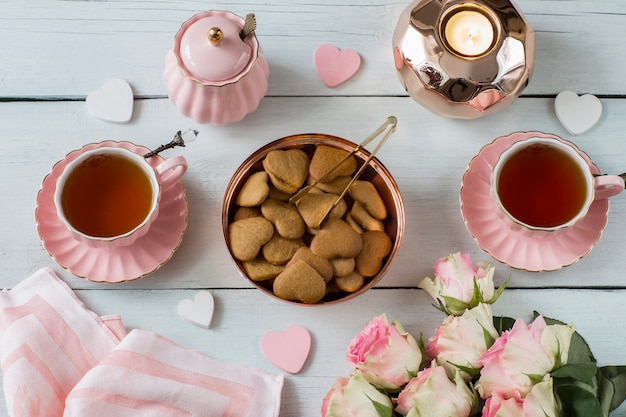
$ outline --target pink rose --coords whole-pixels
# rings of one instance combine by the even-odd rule
[[[483,408],[482,417],[525,417],[522,400],[517,392],[516,397],[507,398],[499,392],[495,392],[492,396],[487,399]],[[537,415],[538,417],[542,415]]]
[[[486,401],[482,411],[482,417],[533,417],[537,416],[544,417],[558,417],[560,413],[553,392],[553,386],[552,379],[548,374],[541,383],[534,385],[530,393],[523,400],[518,392],[513,392],[513,397],[507,398],[500,392],[496,391]]]
[[[365,379],[378,388],[389,390],[397,390],[409,381],[418,371],[422,360],[422,355],[418,343],[396,320],[390,326],[384,314],[372,319],[367,325],[351,342],[347,352],[347,362],[363,373]]]
[[[404,416],[453,417],[469,417],[475,403],[475,396],[463,379],[457,372],[453,380],[449,379],[444,368],[439,366],[433,361],[430,367],[419,372],[398,395],[395,411]]]
[[[568,325],[553,325],[547,326],[542,316],[538,316],[531,325],[526,325],[521,318],[517,320],[512,329],[503,333],[483,356],[480,361],[482,368],[476,387],[482,398],[487,398],[495,392],[500,392],[507,398],[513,398],[516,390],[523,398],[530,392],[534,385],[543,379],[545,375],[567,362],[568,352],[574,328]]]
[[[322,401],[321,412],[321,417],[381,417],[377,410],[385,410],[387,416],[391,416],[393,407],[391,399],[379,391],[365,380],[360,372],[356,371],[351,374],[349,378],[344,377],[340,377],[336,379],[333,385]]]
[[[453,376],[456,370],[461,370],[461,374],[467,381],[477,374],[481,367],[480,360],[483,355],[499,336],[494,324],[490,304],[479,303],[476,307],[466,310],[462,316],[448,316],[435,332],[426,345],[425,350],[427,357],[436,359],[438,364],[446,369],[449,377]],[[458,367],[468,368],[476,371],[471,375]]]
[[[494,268],[491,263],[480,263],[473,265],[468,254],[455,253],[440,259],[434,265],[435,279],[425,278],[417,286],[428,292],[430,296],[438,302],[441,309],[448,314],[461,315],[466,309],[475,307],[480,302],[491,304],[496,301],[504,286],[496,293],[493,280]]]

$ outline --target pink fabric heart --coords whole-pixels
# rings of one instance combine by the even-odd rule
[[[261,341],[261,349],[266,358],[276,366],[290,373],[294,374],[300,372],[309,354],[311,343],[311,338],[307,329],[301,326],[295,325],[287,328],[284,332],[272,331],[264,335]]]
[[[329,44],[325,44],[318,47],[315,52],[314,60],[316,69],[321,79],[328,87],[333,88],[347,81],[357,72],[360,67],[361,61],[360,55],[356,51],[349,49],[339,50],[336,46]]]

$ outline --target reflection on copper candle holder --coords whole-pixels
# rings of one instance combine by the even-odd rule
[[[411,97],[431,111],[442,116],[465,119],[475,119],[504,109],[514,101],[528,84],[533,71],[535,43],[534,32],[519,9],[510,0],[415,0],[400,16],[393,38],[394,61],[400,80]]]

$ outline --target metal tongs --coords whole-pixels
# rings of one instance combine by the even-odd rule
[[[344,197],[352,185],[362,173],[391,134],[395,132],[398,119],[394,116],[389,116],[385,122],[344,157],[319,178],[305,187],[301,189],[288,200],[289,204],[295,204],[318,184],[326,178],[343,163],[352,156],[386,131],[382,138],[349,182],[318,224],[318,229],[327,220],[331,212]]]

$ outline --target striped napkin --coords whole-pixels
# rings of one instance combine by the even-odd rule
[[[70,288],[49,269],[45,267],[9,290],[0,292],[0,362],[2,367],[4,395],[10,417],[118,417],[169,416],[276,417],[279,413],[283,376],[270,374],[254,368],[226,364],[212,359],[198,351],[185,348],[160,335],[137,329],[127,333],[119,316],[100,317],[87,309]]]

